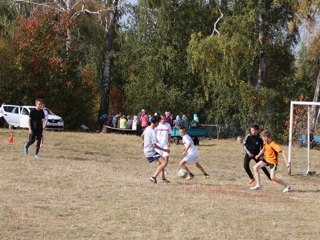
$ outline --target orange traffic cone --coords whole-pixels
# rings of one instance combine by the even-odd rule
[[[13,133],[11,133],[9,138],[8,141],[9,144],[13,144],[14,139],[13,138]]]

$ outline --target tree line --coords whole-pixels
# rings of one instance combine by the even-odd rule
[[[32,1],[14,0],[3,0],[0,4],[0,98],[6,103],[31,104],[34,98],[39,97],[44,98],[47,106],[64,117],[67,128],[74,129],[84,123],[93,126],[102,114],[112,115],[119,112],[136,113],[143,108],[156,112],[170,111],[174,113],[183,113],[190,116],[197,112],[202,122],[214,123],[223,125],[227,135],[232,136],[242,134],[250,124],[256,123],[278,134],[280,138],[285,139],[290,100],[310,100],[319,101],[320,71],[319,64],[320,32],[316,25],[319,20],[319,0],[302,0],[296,1],[274,0],[200,0],[196,1],[188,0],[141,0],[133,5],[126,1],[36,0]],[[297,50],[298,42],[301,47]]]

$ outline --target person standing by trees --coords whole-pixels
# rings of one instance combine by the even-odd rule
[[[147,115],[145,110],[143,108],[141,111],[140,123],[141,125],[141,132],[142,132],[147,128],[149,124],[149,120],[148,115]]]
[[[258,125],[252,125],[250,128],[250,132],[245,138],[243,142],[245,152],[244,163],[244,168],[246,172],[249,177],[248,184],[251,184],[255,182],[255,180],[252,173],[250,169],[250,160],[254,160],[256,163],[260,161],[259,159],[255,159],[255,156],[260,152],[263,147],[263,141],[259,133],[260,130]],[[270,175],[266,167],[263,167],[262,169],[267,177],[270,179]]]
[[[35,160],[39,159],[39,155],[38,155],[40,147],[43,131],[43,127],[45,123],[45,117],[44,113],[42,109],[42,105],[43,101],[40,99],[36,99],[35,102],[35,109],[32,109],[29,116],[29,139],[27,144],[25,145],[24,150],[24,154],[27,155],[29,146],[31,145],[37,140],[35,155],[34,156]]]

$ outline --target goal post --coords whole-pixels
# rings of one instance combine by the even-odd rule
[[[291,101],[290,106],[290,114],[289,131],[289,135],[288,154],[288,161],[291,167],[292,155],[292,149],[293,137],[293,133],[294,107],[297,106],[302,106],[307,107],[307,124],[306,128],[307,130],[306,134],[307,160],[307,167],[306,174],[310,174],[312,173],[310,167],[310,122],[311,112],[311,108],[314,107],[320,106],[320,102],[313,102],[295,101]]]

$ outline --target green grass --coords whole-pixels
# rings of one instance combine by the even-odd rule
[[[148,179],[155,169],[155,165],[147,163],[142,151],[140,137],[110,134],[97,134],[62,132],[46,132],[46,147],[40,150],[41,161],[33,161],[34,146],[31,147],[28,157],[23,155],[23,147],[27,140],[27,130],[14,130],[14,144],[9,145],[7,141],[10,134],[9,130],[0,129],[0,146],[1,150],[0,161],[0,239],[182,239],[314,239],[318,239],[320,235],[319,215],[320,195],[319,176],[309,177],[302,174],[302,160],[305,156],[302,149],[296,150],[293,165],[292,176],[287,176],[284,162],[280,160],[277,175],[293,185],[293,191],[286,194],[282,192],[282,186],[270,183],[262,173],[263,190],[254,192],[246,185],[247,177],[243,168],[243,148],[235,139],[223,140],[205,140],[200,142],[199,150],[202,164],[212,177],[207,180],[203,179],[197,169],[193,168],[196,178],[190,181],[177,178],[178,164],[182,157],[182,145],[172,145],[168,175],[171,184],[151,184]],[[320,171],[319,152],[312,151],[313,169]]]

